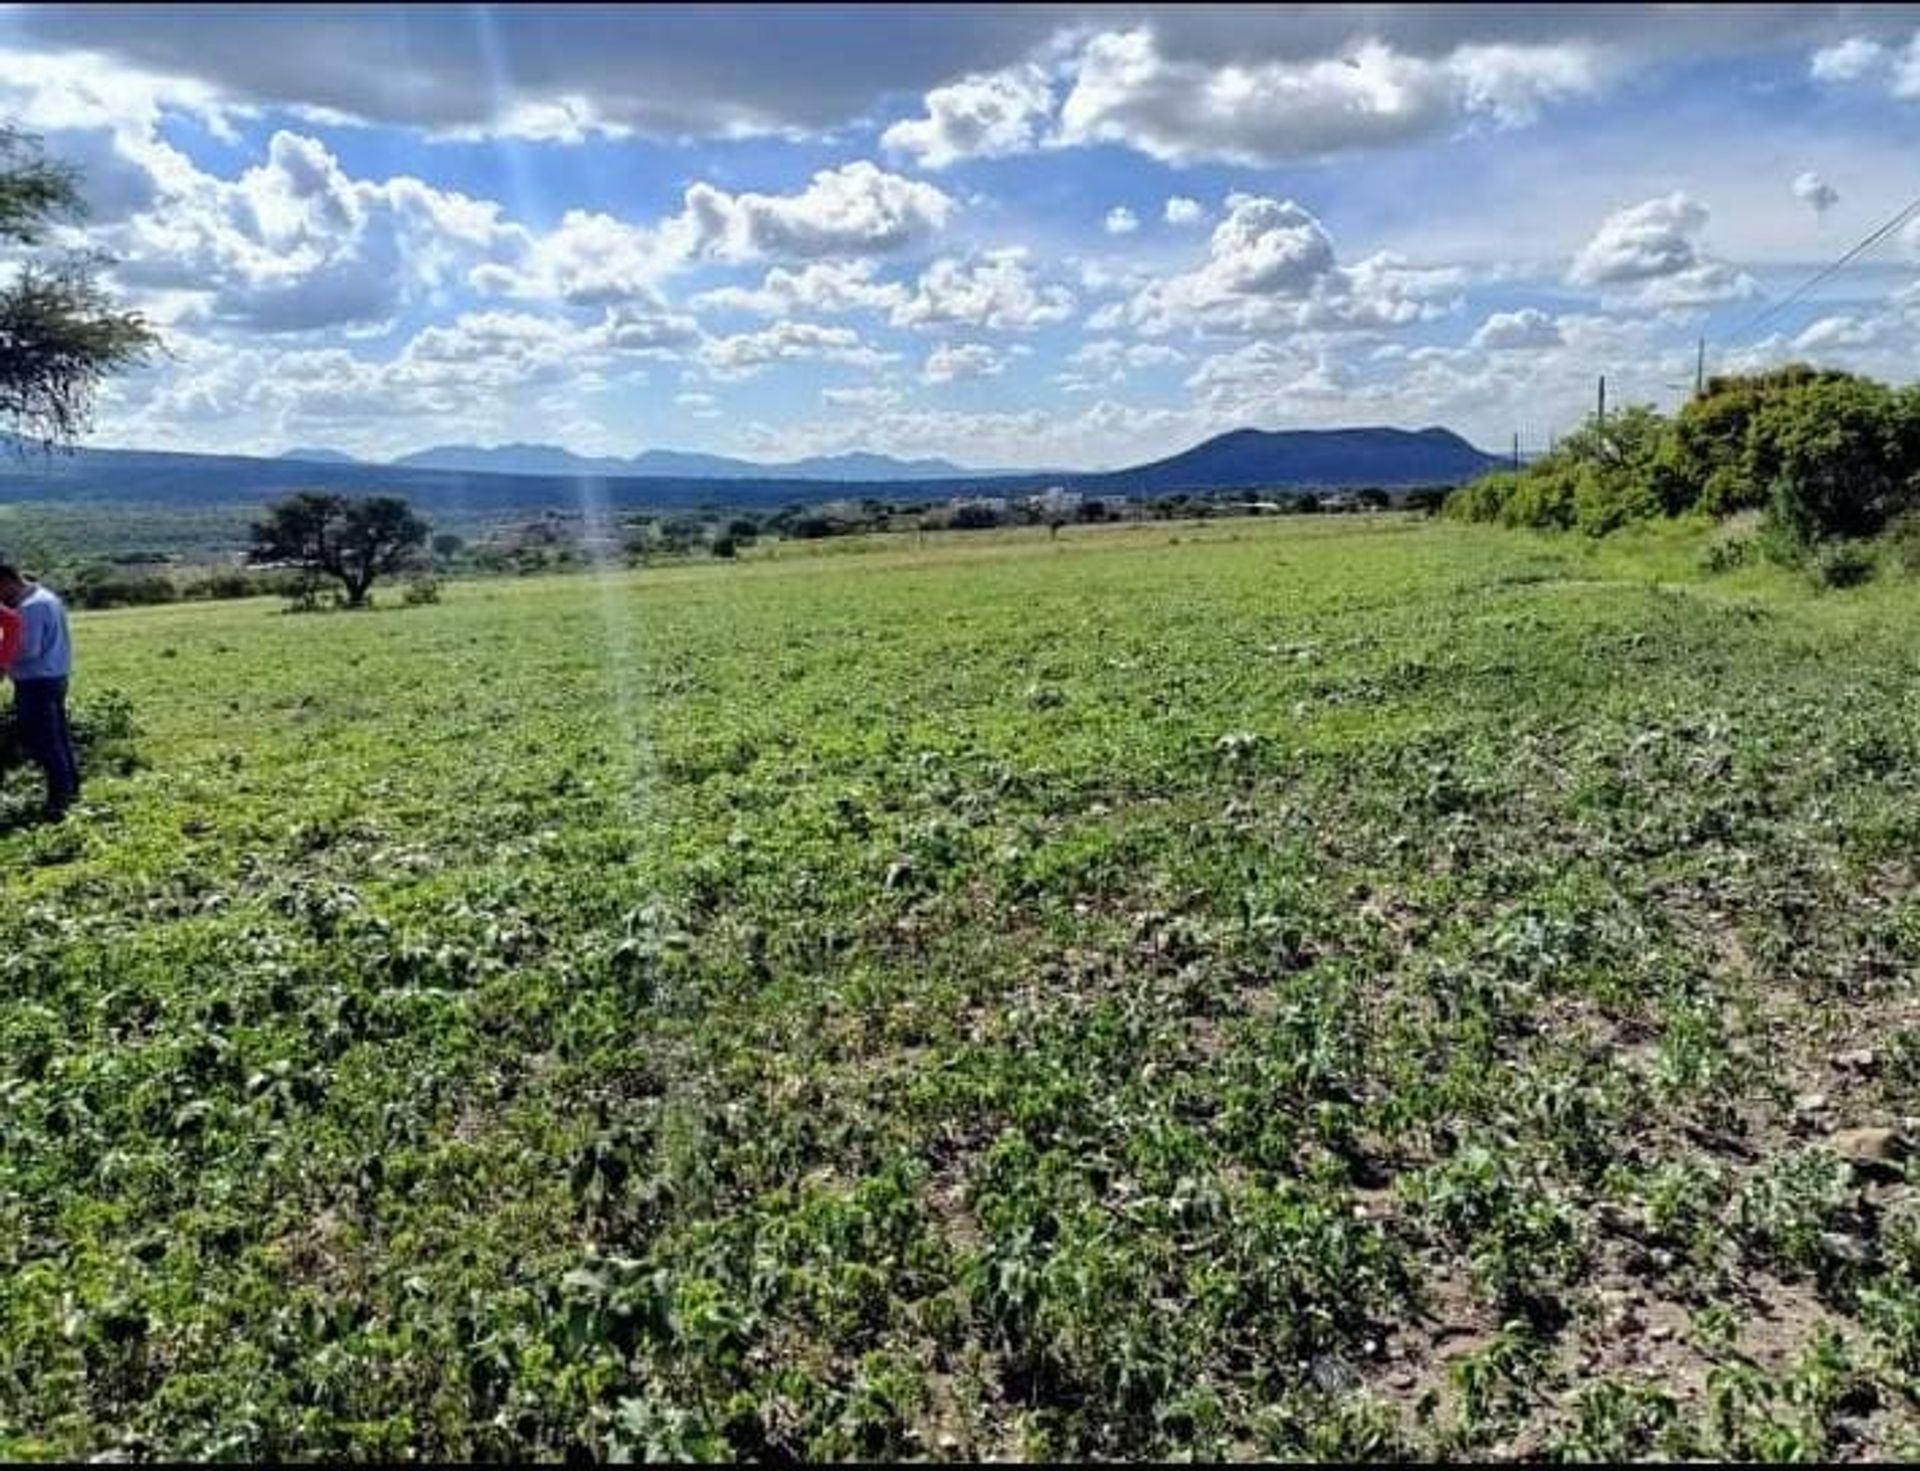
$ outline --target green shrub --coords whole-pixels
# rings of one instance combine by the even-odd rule
[[[1839,541],[1825,544],[1812,553],[1808,566],[1809,573],[1816,586],[1823,589],[1843,589],[1863,584],[1873,576],[1876,566],[1871,548],[1853,541]]]
[[[234,600],[260,596],[287,596],[297,575],[281,571],[249,571],[238,569],[225,569],[212,572],[182,584],[180,595],[185,600]]]
[[[1582,466],[1577,474],[1574,493],[1574,524],[1589,535],[1602,536],[1633,522],[1651,519],[1662,515],[1666,509],[1655,489],[1653,478],[1646,464],[1634,466]]]
[[[1523,473],[1516,477],[1516,485],[1501,510],[1499,521],[1510,526],[1565,530],[1575,525],[1582,473],[1579,467],[1564,462],[1543,467],[1538,474]]]
[[[1673,509],[1699,508],[1717,517],[1766,507],[1767,485],[1755,477],[1747,458],[1749,433],[1754,420],[1765,406],[1816,383],[1847,380],[1850,375],[1793,364],[1768,372],[1715,378],[1676,415],[1662,458]]]
[[[96,564],[82,568],[71,577],[63,590],[67,602],[76,609],[98,609],[171,603],[180,597],[179,589],[169,576],[159,573],[131,573],[107,564]]]
[[[1699,558],[1700,569],[1710,574],[1721,574],[1768,559],[1774,555],[1775,547],[1781,540],[1776,533],[1770,531],[1762,515],[1755,511],[1742,511],[1728,518],[1715,527]]]
[[[1513,495],[1520,481],[1520,474],[1512,471],[1495,471],[1458,489],[1441,503],[1438,513],[1450,519],[1477,522],[1496,522],[1502,520],[1505,507]]]
[[[1910,475],[1903,462],[1897,397],[1881,384],[1856,379],[1811,381],[1764,404],[1749,426],[1744,458],[1748,475],[1755,484],[1767,486],[1769,517],[1793,540],[1810,546],[1820,541],[1872,535],[1905,506]]]
[[[407,606],[421,606],[437,604],[441,601],[441,585],[436,577],[425,575],[410,579],[405,585],[402,597],[403,604]]]
[[[1600,536],[1632,521],[1658,516],[1669,509],[1664,488],[1673,478],[1662,464],[1667,422],[1649,406],[1633,406],[1601,422],[1591,422],[1559,443],[1552,453],[1521,471],[1503,470],[1490,473],[1448,497],[1442,511],[1453,518],[1540,529],[1580,529]]]
[[[290,613],[307,613],[318,612],[327,607],[337,606],[340,600],[336,595],[330,600],[323,596],[323,590],[317,580],[307,576],[297,574],[280,590],[287,600],[286,611]]]
[[[1590,421],[1525,470],[1490,473],[1449,498],[1444,512],[1458,519],[1546,529],[1578,528],[1598,537],[1635,522],[1702,511],[1717,517],[1764,510],[1775,533],[1801,551],[1828,540],[1870,537],[1920,501],[1920,388],[1893,389],[1850,373],[1792,365],[1766,373],[1716,379],[1669,421],[1647,406],[1631,406],[1603,420]],[[1736,552],[1718,549],[1707,553],[1709,570],[1724,570]]]
[[[968,502],[954,508],[949,519],[951,529],[964,530],[990,529],[998,525],[999,518],[993,507],[980,502]]]
[[[205,577],[189,584],[183,590],[183,596],[190,598],[204,598],[214,600],[234,600],[250,596],[259,590],[254,579],[239,571],[222,571],[209,574]]]
[[[1714,541],[1707,546],[1701,557],[1702,570],[1716,575],[1734,570],[1752,561],[1756,548],[1753,538],[1743,537]]]

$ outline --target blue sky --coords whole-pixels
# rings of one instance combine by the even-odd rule
[[[258,454],[318,444],[382,459],[437,443],[539,441],[597,454],[693,448],[769,459],[858,448],[992,465],[1112,466],[1170,453],[1224,428],[1443,423],[1488,446],[1537,445],[1580,419],[1603,372],[1616,401],[1676,402],[1705,336],[1710,370],[1802,358],[1907,380],[1920,324],[1920,227],[1909,227],[1817,292],[1754,328],[1759,313],[1920,192],[1920,6],[985,7],[0,6],[0,112],[85,168],[92,214],[72,238],[111,255],[115,288],[162,325],[170,355],[109,388],[94,442]]]

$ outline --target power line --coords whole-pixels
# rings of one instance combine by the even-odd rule
[[[1859,242],[1838,259],[1814,275],[1787,296],[1761,312],[1722,341],[1722,346],[1730,346],[1793,304],[1815,287],[1832,276],[1861,254],[1897,230],[1920,210],[1920,197],[1916,197],[1892,217]]]

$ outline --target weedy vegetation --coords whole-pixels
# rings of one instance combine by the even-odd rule
[[[1325,1457],[1866,1459],[1920,1452],[1920,1206],[1909,1157],[1919,1081],[1920,585],[1894,568],[1859,587],[1723,549],[1687,525],[1630,526],[1600,540],[1386,516],[897,538],[856,555],[775,557],[584,577],[451,582],[366,618],[286,618],[271,598],[79,613],[80,709],[101,725],[82,816],[8,832],[0,934],[0,1457]]]

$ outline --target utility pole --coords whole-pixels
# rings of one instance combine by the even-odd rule
[[[1601,374],[1598,381],[1598,396],[1597,427],[1604,430],[1606,414],[1606,384],[1604,374]]]
[[[1702,394],[1704,389],[1704,374],[1705,340],[1703,336],[1698,339],[1697,349],[1696,370],[1694,390],[1696,397]]]
[[[1520,439],[1519,433],[1516,431],[1513,436],[1512,445],[1512,462],[1514,471],[1517,473],[1521,470]]]

